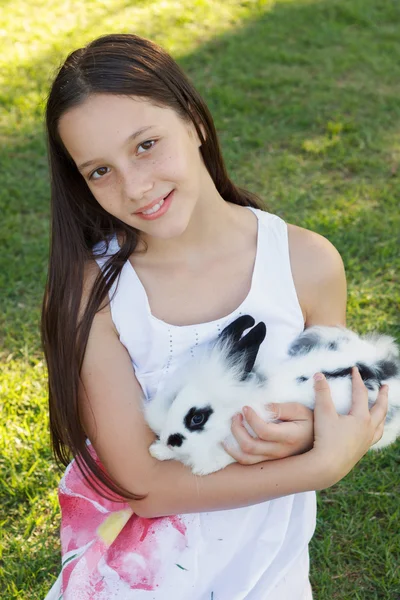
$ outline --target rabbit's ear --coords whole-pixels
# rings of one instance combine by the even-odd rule
[[[223,329],[219,337],[218,342],[223,343],[226,341],[230,341],[234,346],[239,341],[245,331],[256,324],[254,318],[249,315],[243,315],[238,318]]]
[[[265,323],[261,322],[254,327],[244,336],[240,340],[232,350],[232,355],[237,354],[244,356],[243,372],[242,380],[246,379],[248,375],[252,370],[254,366],[260,346],[266,336],[266,328]]]
[[[218,340],[219,344],[226,342],[230,345],[227,358],[237,359],[243,366],[243,374],[240,380],[245,380],[254,367],[255,361],[261,344],[265,338],[266,334],[266,325],[262,322],[258,323],[254,328],[255,322],[253,317],[249,315],[243,315],[234,321],[223,330]],[[243,334],[245,330],[252,328],[245,336]]]

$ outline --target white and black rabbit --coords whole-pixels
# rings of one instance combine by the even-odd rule
[[[231,432],[231,420],[245,405],[250,406],[266,421],[273,421],[275,417],[266,408],[267,403],[299,402],[310,408],[314,407],[313,374],[322,371],[329,383],[334,403],[338,413],[349,414],[352,394],[351,369],[357,365],[368,392],[370,407],[376,400],[380,386],[384,383],[389,383],[389,407],[383,437],[373,448],[380,448],[391,444],[400,434],[400,368],[399,351],[392,338],[374,333],[363,337],[347,329],[339,327],[314,326],[301,333],[289,347],[286,358],[269,372],[267,365],[255,365],[258,350],[266,335],[266,328],[263,322],[256,324],[252,316],[244,315],[224,329],[217,341],[206,349],[199,359],[175,374],[167,388],[157,394],[144,407],[145,417],[150,427],[160,438],[149,447],[151,455],[160,460],[176,459],[191,467],[193,474],[204,475],[218,470],[235,461],[225,451],[221,443],[236,444]]]

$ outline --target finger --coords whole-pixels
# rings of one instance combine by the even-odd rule
[[[297,425],[301,422],[308,422],[312,426],[314,418],[312,410],[299,403],[291,402],[293,403],[273,404],[267,405],[267,408],[281,423],[265,422],[251,407],[244,407],[243,410],[246,420],[258,438],[265,441],[285,444],[290,443],[295,443],[301,435],[301,431]]]
[[[259,463],[268,460],[268,457],[264,455],[259,455],[247,454],[230,446],[228,446],[223,442],[223,446],[226,452],[235,459],[235,460],[241,464],[247,465]]]
[[[274,460],[288,456],[291,454],[288,450],[288,445],[286,444],[273,443],[257,440],[251,453],[243,451],[242,448],[233,447],[224,442],[222,444],[226,452],[236,460],[242,464],[253,464],[270,460]],[[294,447],[292,454],[297,453],[296,449]],[[258,454],[256,450],[260,450]]]
[[[247,454],[257,454],[257,439],[251,436],[243,424],[243,419],[242,415],[236,415],[232,421],[231,430],[242,451]]]
[[[315,373],[314,378],[315,404],[314,413],[316,417],[320,416],[331,416],[336,415],[337,417],[337,412],[333,403],[330,390],[329,385],[325,377],[322,373]]]
[[[280,426],[282,424],[273,423],[264,421],[251,407],[244,407],[243,410],[246,420],[256,435],[259,439],[271,442],[284,442],[284,432],[281,431]]]
[[[241,448],[228,443],[229,442],[223,441],[222,445],[227,453],[231,456],[238,462],[242,464],[253,464],[267,460],[267,457],[263,454],[258,455],[254,454],[245,453]]]
[[[279,456],[279,452],[282,448],[287,446],[287,440],[283,439],[282,444],[278,444],[273,441],[265,440],[252,437],[242,423],[242,416],[239,415],[233,419],[231,430],[240,448],[241,456],[253,456],[257,458],[254,462],[258,462],[261,456],[265,461],[269,458],[275,458]],[[291,438],[293,438],[293,432],[291,432]]]
[[[284,444],[295,444],[301,437],[304,430],[304,426],[301,426],[301,421],[290,421],[278,423],[267,423],[261,420],[260,424],[258,420],[260,418],[255,413],[255,420],[251,417],[247,418],[247,410],[246,412],[246,419],[249,424],[259,439],[267,443]],[[261,452],[261,445],[254,445],[254,451]],[[312,411],[309,411],[313,420]],[[306,419],[302,421],[310,421]]]
[[[379,426],[380,424],[384,424],[386,418],[388,407],[388,393],[389,389],[388,385],[383,385],[380,389],[377,399],[374,405],[370,410],[371,418],[372,422],[375,426]]]
[[[267,409],[271,411],[275,415],[277,420],[284,421],[299,421],[313,419],[313,411],[302,404],[298,402],[286,402],[284,403],[272,403],[267,405]]]
[[[369,410],[368,405],[368,391],[365,386],[357,367],[353,367],[352,372],[352,404],[350,414],[361,416],[366,414]]]

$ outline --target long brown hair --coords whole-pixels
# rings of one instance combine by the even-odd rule
[[[228,177],[211,115],[204,102],[180,68],[164,50],[152,42],[135,35],[119,34],[100,37],[85,47],[72,52],[60,69],[51,87],[46,108],[46,120],[51,186],[51,233],[49,267],[42,312],[42,340],[48,368],[50,426],[53,449],[57,460],[66,466],[74,456],[86,480],[103,495],[115,494],[138,499],[136,495],[123,489],[110,479],[93,458],[86,444],[86,436],[79,416],[78,391],[82,363],[90,329],[95,314],[108,299],[110,288],[118,277],[124,264],[135,250],[138,239],[138,231],[108,213],[98,204],[62,143],[58,130],[59,120],[65,112],[82,103],[92,94],[113,94],[143,97],[160,106],[172,108],[182,119],[193,122],[201,141],[201,154],[206,167],[220,195],[227,201],[240,205],[261,208],[260,202],[256,196],[235,186]],[[109,236],[121,232],[123,241],[120,250],[107,261],[103,270],[97,277],[82,316],[80,310],[85,265],[94,258],[93,246],[103,241],[106,249]]]

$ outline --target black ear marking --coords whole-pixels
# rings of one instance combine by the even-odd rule
[[[255,319],[249,315],[242,315],[223,329],[219,337],[219,341],[222,342],[229,340],[234,344],[238,342],[246,330],[255,325]]]
[[[255,363],[260,346],[266,335],[266,326],[262,321],[255,326],[255,319],[249,315],[242,315],[225,328],[222,332],[218,340],[219,344],[226,342],[230,343],[228,350],[227,358],[239,362],[243,370],[242,381],[246,379],[253,368]],[[249,332],[243,335],[248,328]]]
[[[263,342],[266,336],[266,327],[264,322],[260,322],[247,333],[238,343],[234,351],[234,354],[244,355],[245,359],[243,367],[244,374],[243,375],[242,380],[246,379],[248,375],[252,370],[254,366],[261,343]]]

